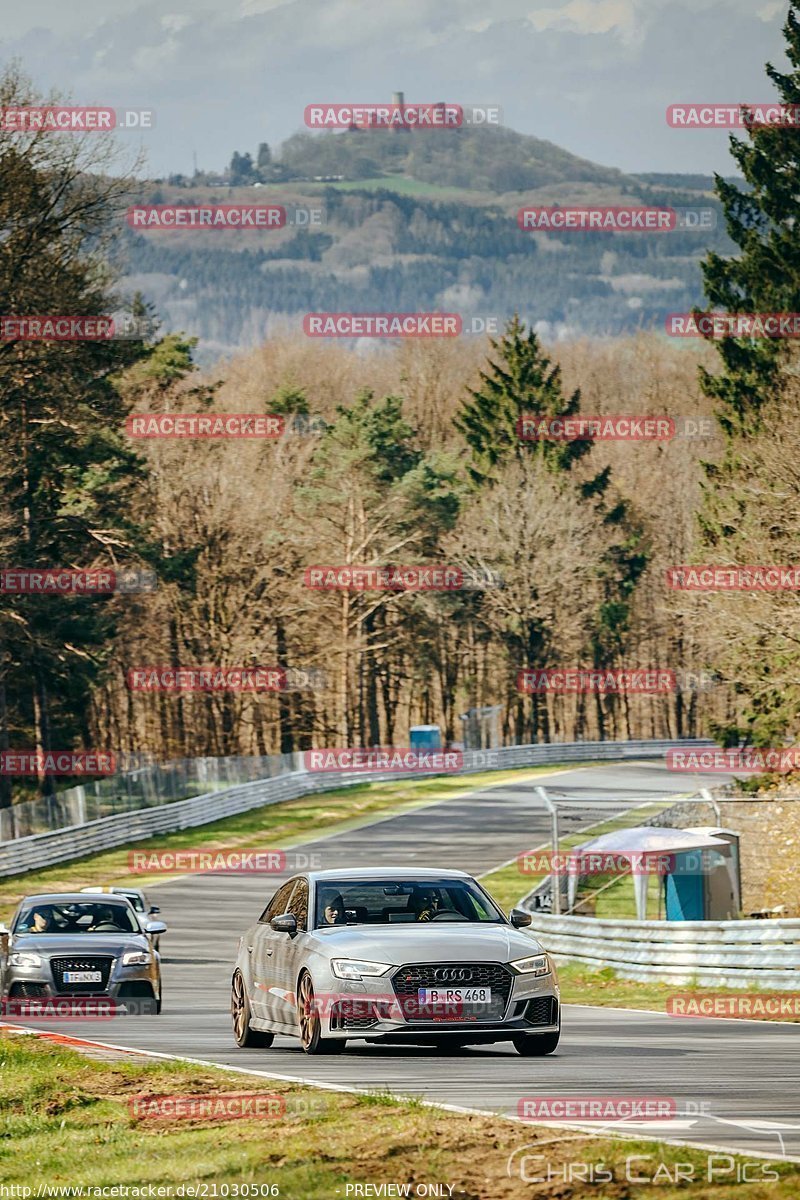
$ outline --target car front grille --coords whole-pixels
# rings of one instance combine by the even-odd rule
[[[512,974],[502,964],[481,962],[438,963],[406,964],[398,969],[392,978],[392,985],[406,1021],[431,1023],[496,1022],[504,1017],[513,982]],[[436,988],[444,990],[450,987],[471,988],[488,986],[491,990],[491,1004],[459,1003],[422,1007],[419,1000],[418,988]]]
[[[55,957],[51,959],[51,966],[58,993],[91,995],[106,991],[113,961],[112,956],[89,956]],[[71,971],[101,971],[101,981],[93,983],[64,983],[64,974]]]

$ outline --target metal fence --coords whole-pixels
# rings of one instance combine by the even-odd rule
[[[148,763],[122,773],[98,779],[60,791],[53,797],[25,801],[0,811],[0,843],[44,832],[85,824],[98,819],[168,804],[194,796],[284,774],[299,768],[299,755],[282,755],[181,759],[162,764]]]
[[[266,773],[253,781],[207,791],[189,798],[147,807],[127,808],[92,819],[77,819],[73,825],[0,843],[0,879],[159,835],[199,826],[263,806],[337,788],[385,780],[419,777],[403,771],[309,772],[303,768],[301,755],[235,761],[249,762]],[[665,741],[553,743],[464,752],[462,774],[529,766],[594,761],[609,761],[662,756],[670,747],[712,748],[713,742],[695,740]],[[191,760],[196,763],[231,760]]]
[[[595,969],[610,967],[622,978],[637,980],[661,980],[680,986],[690,984],[702,986],[782,988],[790,991],[800,989],[800,919],[721,921],[640,921],[552,915],[530,909],[533,920],[530,929],[558,962],[574,961]]]

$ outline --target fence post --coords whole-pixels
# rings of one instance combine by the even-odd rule
[[[535,790],[540,796],[551,815],[552,839],[551,878],[552,911],[555,916],[561,915],[561,881],[559,857],[559,820],[557,807],[550,799],[544,787],[538,785]]]
[[[714,798],[708,788],[700,788],[700,794],[703,798],[713,809],[716,821],[718,827],[721,827],[722,822],[721,817],[721,811],[718,803]]]

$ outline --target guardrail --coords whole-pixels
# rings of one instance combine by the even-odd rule
[[[299,755],[239,756],[176,759],[160,764],[144,760],[146,755],[122,755],[125,761],[135,760],[133,765],[108,777],[100,777],[59,791],[51,797],[27,800],[0,810],[0,843],[54,830],[85,824],[98,819],[160,806],[214,791],[284,774],[299,768]]]
[[[0,879],[160,835],[202,825],[250,810],[307,795],[370,782],[428,776],[428,771],[412,775],[403,771],[314,773],[301,769],[270,778],[132,812],[126,812],[48,832],[36,834],[0,844]],[[463,774],[519,767],[591,761],[609,761],[662,756],[670,747],[711,748],[714,743],[696,738],[676,741],[654,740],[616,743],[610,742],[551,743],[464,752]]]
[[[546,914],[529,908],[533,919],[530,929],[558,962],[574,961],[596,969],[610,967],[623,979],[664,981],[679,985],[780,988],[793,991],[800,988],[800,919],[671,922],[606,919]]]

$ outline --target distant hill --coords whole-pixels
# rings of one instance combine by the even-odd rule
[[[342,175],[349,180],[401,175],[427,184],[499,193],[525,190],[562,182],[621,184],[627,178],[617,169],[604,167],[578,157],[548,141],[500,127],[458,128],[460,129],[398,132],[382,130],[351,131],[336,133],[298,133],[284,142],[270,174],[264,180],[312,180],[318,176]]]
[[[302,314],[310,312],[446,311],[504,321],[516,311],[549,338],[626,333],[638,328],[662,328],[666,313],[686,310],[703,301],[700,261],[710,247],[723,254],[731,251],[710,177],[663,173],[634,176],[581,159],[547,141],[496,127],[410,133],[371,131],[294,135],[274,157],[263,143],[255,159],[236,152],[226,178],[203,174],[142,183],[140,200],[151,203],[273,202],[324,210],[320,226],[261,232],[127,234],[128,287],[139,289],[156,306],[166,326],[198,336],[200,361],[255,345],[278,329],[302,330]],[[582,232],[556,234],[520,232],[515,212],[523,204],[658,205],[714,210],[716,228],[685,228],[662,234]]]

